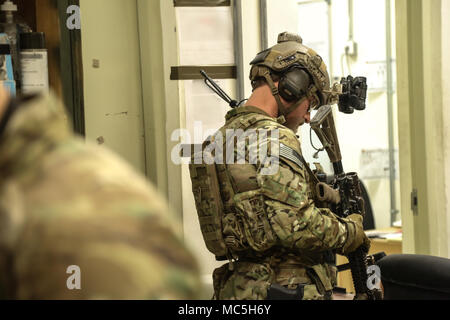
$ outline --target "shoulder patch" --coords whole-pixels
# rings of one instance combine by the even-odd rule
[[[302,169],[304,169],[304,163],[303,165],[304,160],[303,156],[302,156],[297,152],[293,149],[281,143],[280,146],[280,157],[288,160],[296,164]]]

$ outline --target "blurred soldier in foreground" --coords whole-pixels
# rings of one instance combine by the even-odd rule
[[[203,155],[195,154],[190,168],[194,195],[201,226],[207,247],[220,260],[229,260],[228,264],[215,270],[213,276],[216,299],[258,300],[269,299],[330,299],[336,283],[337,271],[334,260],[334,252],[346,255],[363,246],[367,249],[371,244],[363,232],[362,215],[351,215],[346,219],[338,217],[329,210],[316,207],[311,186],[313,177],[301,154],[301,147],[296,135],[299,126],[310,122],[310,110],[327,104],[334,98],[325,64],[317,53],[303,45],[300,36],[285,33],[280,35],[277,45],[258,54],[252,62],[251,79],[254,91],[246,105],[230,111],[226,117],[226,124],[219,131],[224,138],[222,151],[226,153],[224,160],[239,153],[236,143],[230,155],[228,148],[235,138],[228,139],[227,130],[246,132],[263,129],[272,132],[278,131],[278,139],[268,134],[265,139],[259,138],[256,144],[249,139],[245,141],[248,152],[264,145],[270,149],[273,141],[279,150],[279,169],[269,174],[263,172],[268,167],[260,158],[256,165],[251,163],[246,153],[246,164],[200,164],[197,160]],[[217,135],[203,145],[203,152],[217,141]]]
[[[174,224],[168,217],[169,211],[161,197],[146,181],[115,155],[103,148],[88,144],[73,135],[64,118],[63,105],[52,96],[38,96],[21,100],[10,99],[4,88],[0,87],[0,298],[8,299],[195,299],[199,297],[199,277],[195,260],[175,234]]]

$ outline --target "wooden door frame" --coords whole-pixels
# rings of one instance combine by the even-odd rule
[[[54,0],[57,4],[59,18],[60,36],[60,52],[61,78],[64,101],[68,111],[72,118],[74,131],[80,135],[85,136],[84,96],[83,83],[83,73],[82,50],[81,30],[69,30],[66,25],[66,21],[69,16],[66,9],[71,5],[80,5],[79,0]]]

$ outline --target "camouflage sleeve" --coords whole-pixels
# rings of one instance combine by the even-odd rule
[[[179,236],[181,228],[173,218],[163,199],[151,185],[128,165],[107,149],[88,144],[73,136],[67,125],[61,104],[53,96],[38,98],[21,107],[9,121],[6,130],[0,139],[0,231],[0,296],[12,299],[199,299],[200,281],[198,267],[193,256],[186,248]]]
[[[158,300],[197,299],[200,295],[200,284],[196,262],[163,216],[169,211],[164,206],[158,207],[159,201],[156,197],[150,207],[142,199],[127,196],[126,200],[117,200],[105,199],[108,203],[99,202],[95,204],[96,212],[85,216],[78,216],[70,209],[65,209],[64,214],[56,215],[54,206],[47,206],[41,214],[33,213],[33,218],[28,220],[20,239],[21,243],[13,254],[16,268],[13,275],[16,280],[15,287],[15,298],[20,299],[83,299],[119,300],[123,299]],[[72,205],[80,210],[81,203]]]
[[[310,188],[304,175],[291,169],[292,168],[281,161],[278,173],[274,175],[258,175],[258,182],[262,191],[266,199],[267,212],[272,228],[284,247],[295,249],[311,251],[323,251],[342,248],[350,240],[355,232],[353,225],[342,219],[334,215],[330,210],[317,208],[310,196]]]
[[[272,170],[268,174],[263,171],[264,164],[259,167],[257,179],[259,187],[264,197],[268,216],[273,230],[283,246],[289,248],[316,252],[342,248],[353,239],[356,231],[353,224],[334,215],[330,210],[317,208],[312,199],[312,194],[308,179],[306,170],[303,166],[293,162],[281,156],[277,170]],[[279,141],[274,145],[285,144],[301,155],[300,143],[292,131],[281,128],[278,135]],[[273,145],[273,138],[268,138],[266,142]]]

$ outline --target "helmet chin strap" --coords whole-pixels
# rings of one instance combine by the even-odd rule
[[[277,102],[279,111],[279,115],[286,117],[288,113],[286,109],[281,100],[280,94],[278,89],[273,81],[273,80],[268,69],[266,69],[263,74],[263,75],[270,87],[272,92],[272,94],[275,98],[276,102]]]
[[[285,118],[291,113],[297,109],[307,98],[308,100],[308,96],[303,97],[289,108],[287,108],[283,105],[279,91],[274,82],[270,74],[270,73],[269,69],[265,68],[263,68],[264,70],[261,75],[265,78],[271,89],[273,95],[278,105],[279,112],[279,116],[283,116]]]

